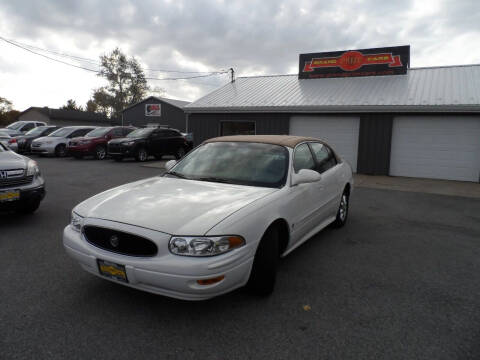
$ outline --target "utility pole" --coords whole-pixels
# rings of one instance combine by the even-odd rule
[[[235,82],[235,72],[233,68],[231,68],[229,69],[231,76],[231,83]]]

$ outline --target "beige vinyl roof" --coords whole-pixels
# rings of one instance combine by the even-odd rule
[[[298,144],[307,141],[313,141],[324,142],[319,139],[314,138],[310,137],[299,136],[285,135],[236,135],[234,136],[227,136],[212,138],[205,141],[203,143],[220,142],[244,142],[263,143],[268,144],[279,145],[288,147],[293,148]]]

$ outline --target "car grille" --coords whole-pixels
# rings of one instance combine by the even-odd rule
[[[35,142],[33,143],[32,143],[31,147],[39,147],[43,144],[39,142]]]
[[[0,179],[0,188],[5,187],[9,187],[25,185],[32,183],[33,179],[33,175],[31,176],[16,178],[14,178]]]
[[[139,236],[111,229],[94,226],[84,226],[83,232],[87,241],[93,245],[106,250],[125,255],[144,257],[148,257],[156,255],[158,250],[156,244],[149,240]]]

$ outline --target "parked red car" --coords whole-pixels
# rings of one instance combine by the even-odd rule
[[[134,127],[120,127],[101,127],[91,131],[83,137],[74,138],[70,140],[67,146],[67,150],[70,155],[78,159],[79,159],[85,156],[92,155],[99,160],[103,160],[107,155],[107,142],[116,138],[122,138],[124,137],[135,129]]]

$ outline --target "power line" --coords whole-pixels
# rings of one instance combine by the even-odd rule
[[[54,61],[70,66],[74,67],[88,71],[97,73],[98,71],[81,66],[73,64],[57,59],[48,56],[34,51],[23,46],[15,43],[4,38],[0,36],[0,39],[12,45],[20,48],[24,50],[43,57],[48,59]]]
[[[47,49],[27,44],[14,40],[10,39],[6,39],[2,37],[0,37],[3,40],[9,42],[14,45],[21,47],[49,53],[59,56],[74,59],[74,60],[87,62],[92,64],[100,66],[101,64],[99,61],[92,59],[78,56],[61,52],[55,50]],[[174,73],[195,74],[207,74],[216,73],[224,70],[216,71],[186,71],[182,70],[160,69],[144,68],[145,71],[152,72]]]
[[[92,72],[98,73],[99,70],[90,69],[83,66],[77,65],[54,58],[30,49],[35,47],[23,44],[4,38],[0,36],[0,39],[12,45],[39,56],[41,56],[47,59],[64,64],[70,66]],[[145,77],[145,79],[150,80],[162,81],[185,80],[197,78],[203,78],[217,75],[226,73],[226,71],[218,71],[214,72],[205,73],[201,72],[184,72],[183,73],[201,73],[205,75],[198,75],[187,77],[177,77],[163,78]],[[36,48],[40,51],[45,51],[54,53],[61,56],[70,57],[75,57],[73,56],[40,48]],[[89,59],[77,57],[76,58],[80,59],[89,60]],[[182,71],[177,71],[181,74]],[[174,71],[168,71],[170,72],[178,72]]]

